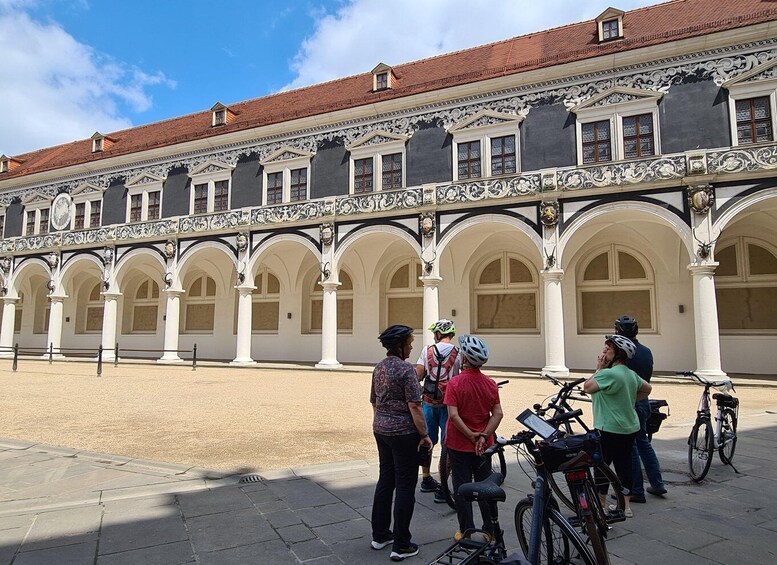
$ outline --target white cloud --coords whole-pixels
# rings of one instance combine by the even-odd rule
[[[575,22],[594,18],[611,4],[611,0],[544,0],[540,2],[525,0],[349,0],[335,12],[320,14],[315,30],[302,44],[290,67],[298,76],[283,89],[295,88],[369,71],[379,62],[393,65],[479,45]],[[661,0],[621,0],[616,7],[624,10],[657,3]]]
[[[12,0],[0,0],[0,52],[3,58],[3,71],[0,83],[0,98],[4,112],[0,133],[0,153],[13,155],[56,144],[89,137],[94,131],[109,132],[133,126],[130,119],[121,112],[121,105],[138,112],[148,109],[152,102],[146,88],[155,85],[176,86],[160,72],[150,74],[112,59],[77,41],[57,24],[36,22],[21,9],[26,3]]]

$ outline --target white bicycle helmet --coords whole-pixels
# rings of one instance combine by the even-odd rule
[[[489,353],[488,347],[486,345],[480,338],[470,335],[463,335],[458,338],[462,353],[471,365],[478,367],[482,366],[488,361]]]
[[[440,333],[442,336],[455,334],[455,326],[453,321],[446,319],[441,319],[429,326],[428,330],[434,333]]]
[[[636,351],[635,345],[631,340],[626,337],[619,335],[605,335],[606,340],[614,344],[618,348],[625,352],[628,359],[631,359],[634,355]]]

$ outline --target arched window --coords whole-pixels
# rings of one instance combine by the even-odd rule
[[[25,298],[24,293],[20,292],[19,295],[19,299],[16,304],[15,310],[14,333],[20,333],[21,329],[23,308],[24,300]]]
[[[131,333],[155,333],[157,329],[158,308],[159,298],[159,287],[157,283],[149,278],[142,282],[139,286],[135,294],[132,312],[132,320]]]
[[[351,278],[345,270],[340,270],[339,275],[340,286],[337,289],[337,328],[339,333],[351,333],[353,328],[353,287]],[[323,290],[317,278],[313,284],[310,294],[311,303],[310,328],[310,332],[320,332],[322,328]]]
[[[719,262],[715,275],[717,305],[720,330],[722,334],[773,333],[777,330],[777,249],[762,241],[744,237],[739,237],[719,245],[720,251],[715,251],[715,260]]]
[[[604,333],[613,331],[614,322],[619,316],[630,315],[638,320],[641,332],[656,331],[654,276],[648,262],[640,257],[633,251],[618,245],[612,245],[604,250],[598,250],[582,261],[577,277],[578,301],[578,332],[583,333]]]
[[[201,275],[194,279],[188,289],[186,294],[185,327],[185,332],[200,333],[212,332],[214,327],[215,309],[216,284],[214,279],[206,275]]]
[[[92,289],[89,295],[86,307],[86,320],[84,333],[96,333],[102,331],[103,315],[103,303],[101,295],[102,282],[98,282]]]
[[[421,263],[416,259],[410,259],[399,264],[389,275],[385,294],[387,321],[386,325],[401,324],[420,330],[423,326],[423,285],[418,279],[422,274]]]
[[[48,289],[42,280],[39,284],[35,285],[32,293],[34,304],[33,334],[47,334],[49,326],[50,305],[51,303],[48,297]]]
[[[514,254],[503,252],[497,256],[489,258],[476,273],[474,285],[475,331],[482,333],[502,333],[537,332],[539,327],[537,303],[538,299],[537,279],[534,268],[530,267],[527,261]]]
[[[279,324],[280,284],[277,277],[265,268],[262,268],[255,277],[254,284],[256,287],[252,294],[252,332],[277,333]]]

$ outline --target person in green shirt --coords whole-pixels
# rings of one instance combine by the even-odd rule
[[[624,336],[616,335],[607,335],[603,352],[597,357],[597,371],[583,383],[583,390],[592,395],[594,426],[600,433],[602,456],[604,462],[608,465],[612,464],[622,485],[625,499],[625,516],[630,517],[634,516],[629,504],[632,481],[632,467],[631,456],[635,437],[640,428],[638,417],[634,408],[635,401],[647,397],[653,388],[626,365],[627,361],[632,358],[636,349],[633,342]],[[597,484],[608,484],[603,476],[596,476]],[[603,505],[607,492],[606,485],[603,492],[599,489]]]

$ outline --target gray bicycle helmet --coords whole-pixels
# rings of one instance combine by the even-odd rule
[[[638,324],[636,319],[630,316],[625,315],[618,318],[615,322],[614,330],[618,334],[630,338],[635,337],[638,333]]]
[[[470,335],[463,335],[458,338],[462,353],[471,365],[478,367],[482,366],[488,361],[489,353],[488,347],[486,345],[480,338]]]
[[[429,326],[428,330],[434,333],[439,333],[444,336],[447,335],[455,335],[455,326],[453,321],[446,319],[441,319]]]
[[[389,349],[404,343],[408,336],[413,335],[413,329],[407,326],[401,325],[392,325],[384,330],[378,337],[379,340],[384,348]]]
[[[636,351],[634,343],[629,339],[621,335],[605,335],[606,341],[612,342],[614,346],[623,351],[624,351],[628,359],[631,359],[634,355]]]

